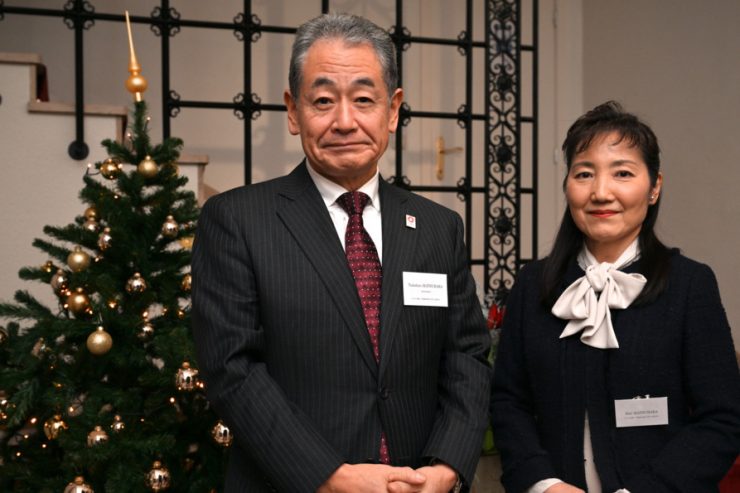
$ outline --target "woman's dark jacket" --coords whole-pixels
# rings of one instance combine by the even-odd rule
[[[567,322],[554,317],[540,302],[541,261],[531,263],[522,270],[507,300],[506,313],[495,365],[491,409],[495,443],[502,456],[504,485],[508,493],[521,493],[541,479],[558,478],[585,489],[583,453],[584,415],[587,409],[595,459],[604,493],[626,488],[632,493],[686,492],[691,493],[717,492],[717,484],[740,452],[740,378],[727,318],[722,306],[715,277],[710,268],[674,252],[667,287],[657,300],[647,305],[610,311],[620,348],[604,350],[590,347],[580,342],[579,335],[558,339]],[[668,398],[669,424],[662,426],[615,428],[614,400],[646,395]],[[584,273],[573,261],[560,288],[564,289]],[[639,261],[623,270],[630,272],[640,272]]]

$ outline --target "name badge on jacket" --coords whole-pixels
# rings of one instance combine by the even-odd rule
[[[407,272],[403,272],[403,286],[404,306],[413,306],[448,307],[447,278],[446,274]]]
[[[667,397],[652,398],[648,395],[644,397],[638,397],[631,399],[619,399],[614,401],[615,406],[616,424],[617,428],[628,427],[668,425],[668,418]]]

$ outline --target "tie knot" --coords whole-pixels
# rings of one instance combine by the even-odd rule
[[[337,199],[337,203],[351,216],[357,214],[361,215],[365,207],[370,199],[369,196],[362,192],[355,191],[353,192],[347,192],[343,194]]]

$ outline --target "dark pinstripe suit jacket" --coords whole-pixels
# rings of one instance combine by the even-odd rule
[[[463,225],[458,215],[428,200],[380,181],[383,245],[383,277],[379,366],[375,361],[354,282],[334,226],[304,163],[286,177],[225,192],[209,200],[201,212],[193,255],[193,322],[199,364],[211,403],[236,436],[226,481],[226,491],[314,491],[341,463],[377,462],[381,430],[385,431],[393,464],[417,467],[433,456],[453,466],[471,484],[486,424],[490,371],[486,358],[489,341],[463,245]],[[402,271],[444,273],[448,280],[449,308],[403,306]],[[405,214],[416,216],[417,229],[405,227]]]

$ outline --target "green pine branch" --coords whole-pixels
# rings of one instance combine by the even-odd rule
[[[107,178],[92,168],[82,177],[83,186],[78,194],[86,214],[95,212],[93,223],[80,213],[66,225],[44,227],[44,238],[33,240],[33,247],[45,253],[55,265],[21,267],[20,278],[48,284],[61,267],[72,293],[80,287],[89,299],[91,315],[62,308],[62,304],[71,300],[62,295],[58,306],[49,308],[26,291],[18,291],[12,303],[0,303],[0,317],[9,317],[7,341],[0,346],[0,380],[11,401],[5,432],[13,441],[0,443],[0,455],[5,463],[0,479],[0,491],[61,491],[78,474],[97,491],[148,491],[142,479],[157,458],[171,470],[173,492],[202,491],[221,488],[227,450],[214,443],[209,434],[217,419],[202,391],[180,392],[174,386],[175,375],[185,360],[197,369],[190,327],[189,294],[180,287],[192,253],[178,247],[178,240],[194,233],[198,210],[195,194],[184,189],[188,178],[177,174],[175,165],[184,144],[181,139],[169,138],[153,146],[149,136],[146,103],[135,103],[130,121],[130,136],[122,143],[107,138],[103,143],[110,157],[123,164]],[[100,324],[114,341],[106,354],[92,354],[86,342]],[[79,272],[72,272],[66,259],[76,244],[91,256],[91,265]],[[55,439],[46,438],[42,424],[58,413],[69,427]],[[108,432],[109,442],[95,447],[86,447],[87,434],[99,425]],[[148,154],[159,166],[155,176],[145,177],[136,167]],[[144,292],[129,292],[126,285],[137,271],[149,284]],[[170,214],[180,226],[175,238],[162,236],[162,225]],[[155,333],[142,339],[143,313],[159,307],[147,317]],[[119,433],[112,433],[113,415],[120,415],[127,427]],[[111,240],[104,250],[98,243],[104,227]],[[67,412],[74,403],[75,415]]]

